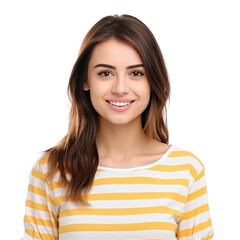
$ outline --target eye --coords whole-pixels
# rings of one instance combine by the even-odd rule
[[[108,77],[114,74],[110,73],[112,72],[106,71],[102,71],[98,73],[98,75],[104,77]]]
[[[130,74],[131,76],[138,77],[142,76],[145,74],[143,72],[136,70],[134,72],[133,70]]]

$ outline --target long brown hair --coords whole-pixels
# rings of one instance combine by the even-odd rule
[[[155,38],[147,26],[138,19],[129,15],[113,16],[108,16],[103,18],[94,25],[87,34],[84,39],[77,59],[71,73],[68,88],[68,92],[71,102],[71,107],[69,119],[69,127],[67,135],[54,147],[46,151],[45,154],[49,159],[49,169],[48,178],[53,177],[57,170],[60,172],[60,181],[67,187],[67,197],[73,201],[83,203],[87,202],[87,194],[92,184],[99,162],[99,158],[95,140],[98,126],[98,115],[91,103],[89,91],[84,91],[83,87],[87,80],[88,64],[93,50],[96,45],[110,38],[115,38],[126,42],[136,49],[142,59],[151,88],[151,98],[148,106],[142,114],[142,126],[145,133],[149,138],[156,139],[164,143],[168,143],[168,131],[166,119],[166,103],[169,97],[170,92],[170,88],[167,71],[161,51]]]

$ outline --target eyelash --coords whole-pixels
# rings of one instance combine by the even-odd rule
[[[139,77],[144,75],[144,73],[138,70],[135,70],[131,72],[130,75],[133,75],[135,77]],[[135,74],[136,74],[136,75],[135,76]]]
[[[108,71],[102,71],[98,73],[98,75],[104,77],[108,77],[110,74],[114,76],[114,74],[112,72]]]
[[[144,73],[138,70],[135,70],[131,72],[130,75],[135,77],[139,77],[144,75]],[[102,71],[98,73],[98,75],[104,77],[108,77],[110,74],[114,76],[114,74],[112,72],[108,71]]]

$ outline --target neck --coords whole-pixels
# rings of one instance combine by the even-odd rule
[[[147,141],[147,138],[143,131],[141,123],[141,119],[140,117],[135,121],[125,124],[113,124],[108,122],[104,119],[99,118],[99,129],[97,135],[96,141],[99,153],[99,156],[104,158],[114,156],[114,158],[124,159],[128,159],[131,155],[135,154],[141,150],[141,149]]]

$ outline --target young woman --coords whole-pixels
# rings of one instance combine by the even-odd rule
[[[58,145],[48,150],[40,160],[34,165],[30,180],[26,204],[25,227],[24,240],[81,240],[125,239],[191,240],[207,240],[212,238],[213,234],[207,199],[203,165],[193,154],[168,144],[168,131],[165,116],[166,103],[169,97],[170,88],[167,72],[160,49],[152,33],[140,20],[128,15],[105,17],[95,24],[87,34],[82,44],[79,55],[71,73],[68,90],[72,104],[69,122],[69,129],[67,134]]]

